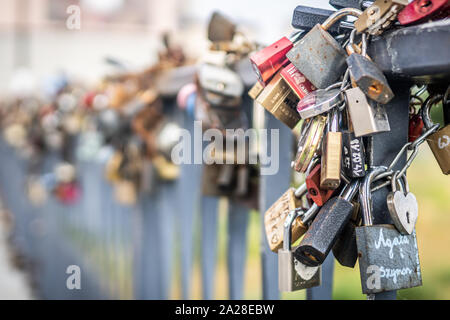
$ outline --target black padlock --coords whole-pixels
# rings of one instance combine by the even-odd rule
[[[364,145],[361,137],[355,137],[355,134],[349,130],[342,130],[342,144],[343,148],[342,153],[342,169],[345,175],[350,178],[357,178],[364,177],[366,173],[365,164],[365,158]]]
[[[342,232],[338,237],[332,249],[333,255],[338,262],[343,266],[353,268],[355,265],[357,260],[358,254],[356,238],[356,227],[360,225],[361,217],[359,213],[359,202],[354,202],[354,208],[352,216],[349,222],[345,226]]]
[[[319,212],[294,253],[295,258],[305,265],[313,267],[321,265],[334,245],[337,238],[341,233],[352,215],[354,206],[351,202],[352,199],[357,192],[359,187],[360,181],[356,178],[342,190],[341,194],[337,197],[332,198],[326,202]]]

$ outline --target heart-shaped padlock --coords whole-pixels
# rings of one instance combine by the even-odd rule
[[[409,188],[405,174],[402,175],[403,187],[399,180],[398,173],[397,171],[392,177],[392,192],[389,193],[387,197],[387,204],[391,218],[399,232],[403,234],[412,234],[418,217],[418,205],[415,195],[409,192]],[[397,189],[399,185],[400,190]]]

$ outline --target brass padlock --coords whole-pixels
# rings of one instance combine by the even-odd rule
[[[248,95],[254,100],[256,100],[260,93],[264,90],[264,86],[258,81],[257,81],[248,92]]]
[[[450,173],[450,123],[444,127],[440,129],[436,132],[430,135],[427,139],[428,144],[434,155],[443,173],[447,175]],[[429,130],[435,125],[432,121],[430,115],[430,111],[431,107],[442,99],[442,95],[436,95],[427,99],[425,104],[421,111],[424,124],[425,128]]]
[[[341,179],[340,177],[341,171],[342,147],[342,133],[338,131],[339,129],[339,114],[338,109],[334,108],[329,114],[329,122],[328,120],[329,129],[323,141],[322,146],[321,168],[320,181],[320,189],[336,189],[339,187]]]
[[[210,20],[208,27],[208,39],[213,42],[222,41],[232,41],[236,31],[236,25],[227,19],[225,16],[218,12],[214,12]]]
[[[326,30],[337,21],[344,16],[351,15],[358,17],[362,13],[360,10],[352,8],[344,8],[333,13],[325,20],[323,24],[317,24],[285,55],[305,77],[315,86],[320,89],[326,88],[337,81],[339,77],[343,74],[346,68],[346,60],[347,56],[345,51],[339,44]]]
[[[354,23],[355,28],[359,33],[366,32],[372,35],[379,35],[386,29],[394,22],[396,18],[398,13],[408,4],[408,0],[376,0],[371,6],[366,9]]]
[[[278,119],[292,129],[293,129],[300,120],[300,117],[296,109],[299,99],[286,82],[284,81],[279,72],[278,72],[267,85],[257,98],[256,102],[260,104]]]

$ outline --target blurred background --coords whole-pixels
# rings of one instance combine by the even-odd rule
[[[103,76],[116,73],[116,68],[105,62],[105,58],[116,59],[126,65],[129,70],[140,70],[155,63],[162,45],[160,39],[162,33],[169,31],[175,43],[181,45],[187,56],[196,59],[201,58],[207,49],[206,26],[213,11],[218,10],[231,18],[249,38],[263,44],[269,44],[293,31],[290,25],[293,9],[299,4],[328,8],[328,1],[319,0],[301,1],[284,0],[283,3],[267,0],[226,1],[210,0],[78,0],[1,0],[0,8],[0,93],[3,98],[18,95],[45,95],[47,81],[61,74],[87,87],[95,85]],[[410,189],[416,196],[419,203],[419,218],[416,226],[424,286],[399,292],[398,299],[450,299],[450,253],[446,250],[450,242],[450,181],[441,172],[427,144],[423,144],[416,160],[408,172]],[[41,279],[35,279],[27,268],[21,268],[21,257],[7,241],[11,217],[4,212],[26,210],[19,203],[26,201],[18,193],[23,184],[14,182],[10,174],[16,170],[13,158],[7,164],[2,157],[2,191],[4,203],[1,234],[0,257],[0,299],[25,299],[43,297],[35,287],[51,286],[52,274],[43,275]],[[76,248],[78,256],[89,256],[88,260],[100,261],[111,266],[112,274],[103,275],[92,272],[93,276],[109,294],[109,297],[128,299],[137,298],[132,284],[134,276],[131,253],[133,229],[123,223],[134,224],[123,217],[129,213],[115,212],[112,216],[123,229],[117,231],[119,239],[114,248],[120,252],[111,260],[101,252],[112,249],[95,239],[96,232],[84,233],[79,229],[63,228],[57,232],[70,234],[71,241],[83,243]],[[261,254],[261,220],[258,212],[250,211],[248,224],[246,262],[243,283],[243,299],[260,299],[262,295]],[[219,202],[217,267],[214,279],[214,299],[228,299],[227,248],[227,203],[223,199]],[[345,268],[335,263],[333,299],[365,299],[361,292],[358,266],[353,269]],[[196,215],[194,223],[193,266],[189,294],[192,299],[202,299],[202,278],[199,228],[199,219]],[[173,254],[173,262],[168,299],[183,298],[180,275],[182,266],[178,254]],[[69,5],[78,5],[81,9],[81,29],[69,30],[66,25]],[[39,244],[41,252],[49,255],[45,265],[58,264],[58,258],[45,250],[57,237]],[[285,299],[305,299],[305,291],[281,295]],[[63,219],[71,219],[75,211],[64,206]],[[113,223],[102,216],[97,223]],[[171,243],[179,250],[180,239]],[[2,152],[7,153],[9,149],[2,146]],[[33,214],[34,209],[28,209],[27,214]],[[81,264],[74,258],[73,264]]]

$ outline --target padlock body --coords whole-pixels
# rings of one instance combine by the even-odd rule
[[[322,264],[326,258],[329,252],[332,248],[337,238],[340,234],[349,220],[353,211],[353,204],[350,202],[340,197],[334,197],[325,203],[313,221],[294,253],[296,259],[308,266],[317,266]]]
[[[236,26],[224,16],[218,12],[214,12],[210,20],[208,27],[208,39],[213,42],[222,41],[232,41],[236,30]]]
[[[338,237],[332,249],[333,255],[338,262],[343,266],[352,268],[355,266],[357,259],[357,252],[355,223],[353,221],[349,221],[345,226],[342,232]]]
[[[257,98],[256,101],[272,114],[279,120],[285,124],[290,128],[293,129],[300,120],[300,117],[296,109],[299,99],[283,79],[278,72],[271,81],[267,85]]]
[[[278,274],[279,290],[282,292],[291,292],[299,290],[313,287],[321,285],[321,270],[322,269],[318,268],[314,275],[309,279],[305,279],[300,276],[295,269],[295,260],[293,254],[291,250],[280,249],[278,252]]]
[[[387,104],[394,96],[386,78],[383,73],[374,62],[373,62],[366,57],[359,54],[352,53],[346,60],[349,68],[351,78],[362,91],[370,98],[382,104]]]
[[[402,289],[410,288],[422,285],[422,280],[416,235],[414,231],[411,235],[403,235],[398,232],[393,225],[375,225],[373,226],[356,227],[356,238],[358,250],[360,272],[362,291],[365,294],[369,294]]]
[[[357,87],[346,90],[345,92],[347,99],[349,112],[354,131],[356,137],[371,135],[383,132],[390,131],[390,127],[386,111],[383,106],[373,101],[368,101],[365,94],[361,90],[361,89]]]
[[[319,164],[314,168],[312,169],[310,173],[306,179],[306,183],[309,197],[311,198],[314,203],[321,207],[325,203],[330,199],[334,192],[334,190],[325,190],[320,188],[320,179],[321,165]]]
[[[286,55],[287,57],[300,72],[316,87],[320,89],[324,89],[337,81],[340,76],[345,72],[346,66],[346,54],[344,50],[334,38],[317,23]]]
[[[296,198],[294,194],[295,189],[290,188],[265,212],[264,219],[266,238],[271,250],[275,252],[282,247],[283,243],[284,227],[284,223],[290,211],[303,205],[301,199]],[[293,243],[306,232],[307,228],[303,225],[299,219],[295,219],[291,227],[292,241]]]
[[[287,62],[286,54],[293,46],[293,44],[288,38],[284,37],[271,45],[257,52],[250,57],[250,60],[259,80],[263,83],[267,83],[273,75],[279,71],[282,66]]]
[[[309,93],[317,89],[312,84],[312,83],[306,79],[304,75],[300,73],[292,63],[283,68],[280,73],[281,76],[291,88],[300,100],[304,97]]]
[[[397,18],[401,25],[409,25],[423,22],[434,19],[447,17],[450,13],[450,0],[430,0],[426,1],[420,0],[414,0],[407,5],[402,11],[400,11]]]
[[[447,175],[450,173],[450,125],[445,126],[445,127],[430,135],[427,141],[443,173]]]
[[[264,87],[258,80],[252,87],[249,91],[248,94],[253,100],[257,100],[256,99],[262,91],[263,91]]]
[[[363,142],[361,137],[355,137],[354,133],[349,131],[343,131],[342,134],[343,145],[342,152],[342,168],[346,176],[352,178],[359,178],[364,177],[366,173],[365,166],[365,158],[364,147]]]
[[[323,148],[321,160],[321,164],[320,187],[323,189],[331,189],[333,190],[338,188],[340,184],[341,163],[342,147],[342,132],[331,132],[331,131],[327,133],[322,145]]]

